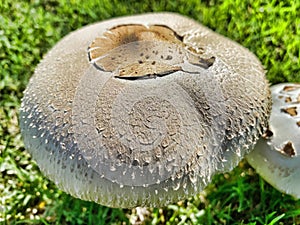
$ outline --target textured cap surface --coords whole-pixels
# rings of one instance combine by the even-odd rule
[[[76,197],[113,207],[160,206],[186,198],[199,192],[211,181],[213,174],[231,170],[254,145],[267,126],[270,104],[269,91],[262,66],[255,56],[246,49],[234,42],[185,17],[170,13],[157,13],[117,18],[87,26],[70,34],[61,40],[46,56],[37,68],[25,92],[20,113],[20,122],[25,144],[44,173],[62,189]]]

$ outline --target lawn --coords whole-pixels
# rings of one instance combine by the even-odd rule
[[[221,0],[159,1],[149,0],[142,2],[137,1],[95,0],[80,1],[76,0],[30,0],[25,1],[1,0],[0,5],[0,166],[0,224],[125,224],[136,223],[155,224],[300,224],[300,201],[279,192],[269,185],[244,161],[232,172],[215,176],[212,183],[202,192],[190,199],[161,208],[123,210],[109,208],[74,198],[57,189],[54,184],[41,174],[36,164],[24,148],[18,125],[18,111],[23,92],[37,64],[49,49],[66,34],[87,24],[114,17],[156,11],[168,11],[177,12],[190,17],[245,46],[258,56],[267,71],[267,77],[271,84],[282,82],[300,82],[300,1],[258,0]]]

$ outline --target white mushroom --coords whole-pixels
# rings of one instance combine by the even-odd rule
[[[113,207],[162,206],[194,195],[202,190],[211,180],[214,174],[231,170],[247,154],[267,128],[271,101],[264,70],[255,56],[246,49],[234,42],[185,17],[170,13],[158,13],[125,17],[108,20],[85,27],[70,34],[61,40],[46,56],[37,68],[24,94],[20,114],[20,123],[25,145],[37,162],[42,172],[52,180],[63,190],[76,197]]]
[[[264,137],[260,139],[255,148],[247,157],[248,161],[264,179],[280,191],[291,195],[297,198],[300,198],[300,84],[283,83],[271,87],[273,103],[270,119],[270,126],[269,130]]]

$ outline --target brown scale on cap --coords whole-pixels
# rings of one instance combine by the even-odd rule
[[[286,97],[285,100],[286,104],[287,103],[293,102],[292,101],[291,97]]]
[[[285,85],[287,86],[284,86],[283,90],[284,92],[288,92],[293,91],[297,89],[297,87],[295,86]]]
[[[294,107],[290,107],[282,109],[281,110],[281,111],[290,115],[291,116],[297,116],[297,107],[296,106]]]
[[[287,156],[292,157],[296,155],[295,150],[295,149],[292,142],[290,141],[288,141],[284,146],[281,151],[283,151],[281,152],[287,155]]]
[[[193,65],[202,67],[206,69],[213,65],[215,57],[206,58],[202,58],[193,47],[184,44],[183,37],[180,36],[174,31],[168,27],[163,25],[153,25],[148,27],[141,25],[120,25],[110,29],[101,36],[96,38],[89,47],[89,57],[96,67],[105,71],[110,71],[115,73],[115,77],[133,79],[152,75],[163,76],[174,72],[183,70],[180,64],[184,63],[185,60]]]

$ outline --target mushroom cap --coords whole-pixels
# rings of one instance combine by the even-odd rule
[[[270,119],[270,125],[269,130],[264,137],[260,139],[252,152],[246,157],[251,166],[255,168],[258,173],[269,183],[277,189],[283,192],[291,195],[296,198],[300,198],[300,84],[282,83],[271,87],[273,103]]]
[[[87,26],[69,34],[53,47],[38,66],[25,91],[20,111],[20,125],[26,147],[37,162],[42,172],[64,191],[76,197],[112,207],[163,206],[197,194],[210,182],[214,174],[231,170],[255,144],[266,128],[271,103],[265,73],[260,63],[252,53],[238,44],[183,16],[171,13],[153,13],[112,19]]]

